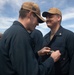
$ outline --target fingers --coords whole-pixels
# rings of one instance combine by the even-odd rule
[[[61,54],[59,50],[58,50],[54,51],[59,54],[60,56]]]
[[[61,55],[60,51],[58,50],[56,51],[54,51],[51,55],[52,59],[53,57],[54,62],[58,61]]]
[[[46,54],[49,53],[51,48],[47,47],[44,47],[43,52],[44,53]]]
[[[61,54],[59,50],[53,51],[54,50],[50,50],[52,49],[48,47],[46,47],[42,48],[42,49],[38,51],[38,55],[41,56],[46,55],[46,54],[53,58],[54,62],[58,61],[60,57]]]
[[[49,47],[46,47],[42,48],[42,49],[38,51],[38,55],[41,56],[42,56],[50,52],[50,48]]]
[[[50,50],[52,48],[46,47],[43,48],[46,50]]]
[[[47,55],[51,55],[54,51],[55,50],[50,50],[47,54]]]

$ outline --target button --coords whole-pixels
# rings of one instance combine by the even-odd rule
[[[60,32],[59,35],[62,35]]]

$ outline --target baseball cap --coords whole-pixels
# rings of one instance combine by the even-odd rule
[[[45,22],[45,21],[41,16],[39,7],[36,3],[30,2],[24,2],[21,7],[22,8],[28,10],[29,10],[35,13],[38,18],[38,22],[41,23]]]
[[[42,13],[42,16],[45,17],[48,15],[46,14],[57,14],[61,16],[62,16],[62,15],[61,11],[57,8],[50,8],[47,13],[46,11]]]

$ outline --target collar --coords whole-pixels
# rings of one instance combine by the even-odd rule
[[[20,26],[21,27],[30,35],[29,33],[23,25],[18,21],[14,21],[13,24],[14,25]]]
[[[55,36],[62,36],[62,34],[63,30],[62,32],[63,27],[61,25],[58,30],[55,34]],[[51,30],[49,33],[50,36],[51,32]]]

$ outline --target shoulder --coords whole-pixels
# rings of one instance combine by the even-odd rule
[[[25,29],[20,26],[21,27],[17,26],[13,26],[13,25],[5,31],[3,35],[4,37],[9,38],[21,38],[22,39],[23,38],[27,38],[28,36],[28,32],[25,30],[27,29]],[[20,40],[20,39],[19,39],[19,40]]]
[[[33,29],[35,30],[31,33],[34,34],[41,34],[42,36],[42,32],[40,30],[36,29]]]
[[[73,33],[72,31],[62,27],[63,31],[63,33],[64,33],[68,35],[74,35],[74,31]]]
[[[62,32],[64,37],[65,36],[67,38],[74,38],[74,32],[73,32],[70,30],[66,29],[62,27]]]
[[[34,29],[34,30],[31,34],[32,37],[43,37],[43,35],[41,31],[37,29]]]

